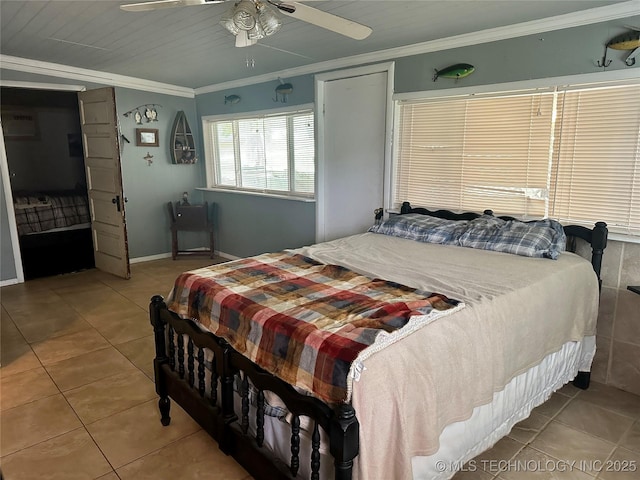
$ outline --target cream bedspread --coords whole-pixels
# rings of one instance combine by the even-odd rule
[[[590,263],[577,255],[564,252],[558,260],[540,259],[466,248],[420,243],[410,240],[370,233],[366,233],[295,250],[322,262],[341,264],[358,272],[438,292],[465,302],[467,307],[461,311],[437,321],[366,359],[360,381],[354,382],[352,402],[360,422],[360,453],[356,460],[355,476],[362,480],[411,479],[411,456],[432,454],[439,449],[438,437],[446,425],[469,418],[474,407],[491,401],[493,393],[502,389],[513,377],[539,362],[547,354],[556,351],[566,342],[595,334],[598,304],[598,284]]]

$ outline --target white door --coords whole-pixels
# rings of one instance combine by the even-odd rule
[[[318,136],[318,161],[317,222],[316,239],[319,242],[364,232],[374,223],[374,210],[383,207],[385,191],[385,163],[390,151],[390,130],[387,117],[392,71],[390,65],[383,65],[318,76],[317,103],[319,109]],[[336,75],[343,78],[330,78]]]
[[[109,87],[78,93],[81,125],[82,129],[88,190],[96,268],[124,278],[130,278],[130,273],[123,193],[118,130],[114,88]]]

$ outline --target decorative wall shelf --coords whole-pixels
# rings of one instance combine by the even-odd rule
[[[186,117],[184,111],[179,111],[176,115],[170,137],[170,151],[173,164],[195,164],[197,160],[194,138]]]

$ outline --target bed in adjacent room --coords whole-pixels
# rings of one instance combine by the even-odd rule
[[[25,276],[28,279],[80,270],[94,267],[93,246],[88,199],[86,192],[71,190],[63,191],[31,192],[14,192],[14,207]]]
[[[598,307],[600,263],[607,236],[606,226],[599,222],[594,229],[562,226],[550,221],[523,223],[510,218],[413,209],[407,203],[401,212],[364,233],[299,249],[216,265],[180,275],[166,303],[159,296],[153,297],[150,310],[156,338],[156,385],[163,424],[170,423],[170,397],[178,403],[256,478],[448,479],[466,462],[491,446],[554,392],[572,379],[585,388],[595,349],[595,331]],[[591,244],[591,262],[564,250],[565,234]]]

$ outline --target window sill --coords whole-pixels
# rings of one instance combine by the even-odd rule
[[[304,202],[305,203],[315,203],[315,198],[309,197],[303,197],[284,194],[277,194],[262,192],[256,192],[244,190],[234,189],[219,188],[207,187],[199,187],[201,188],[196,188],[196,190],[208,192],[216,192],[248,195],[252,196],[273,198],[287,200]]]

